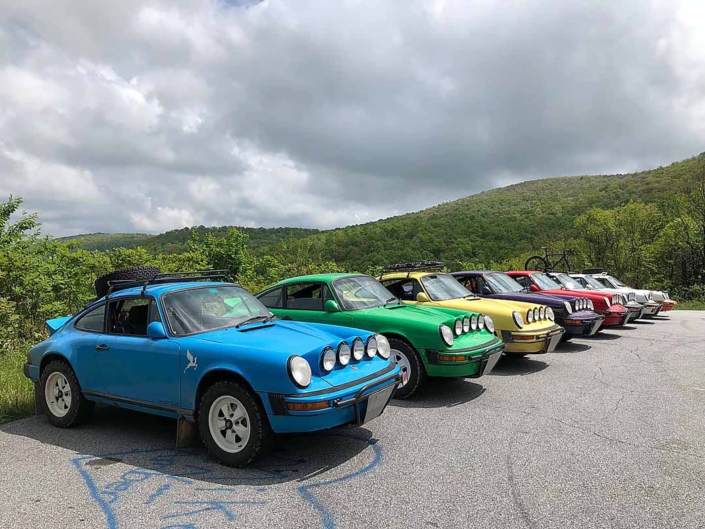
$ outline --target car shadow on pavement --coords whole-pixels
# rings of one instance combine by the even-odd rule
[[[548,364],[544,361],[535,359],[529,356],[523,357],[508,355],[504,354],[498,363],[490,374],[490,376],[521,376],[528,375],[539,372],[547,368]]]
[[[611,333],[603,331],[600,332],[590,337],[585,338],[591,341],[605,341],[616,340],[622,337],[618,334]]]
[[[452,407],[464,404],[480,396],[485,392],[485,388],[481,385],[470,381],[466,379],[454,378],[428,378],[415,394],[407,399],[402,400],[394,399],[388,404],[391,406],[407,408],[423,408]]]
[[[632,322],[631,323],[635,325],[654,325],[654,322],[652,321],[640,319],[641,320],[636,320]]]
[[[97,406],[92,418],[82,426],[69,429],[55,428],[41,415],[3,425],[0,429],[4,434],[21,436],[72,451],[65,455],[86,479],[88,475],[118,463],[133,467],[127,474],[136,479],[148,478],[157,475],[170,477],[180,483],[197,481],[211,483],[218,487],[236,487],[242,485],[265,487],[291,481],[304,481],[346,463],[371,446],[369,459],[374,459],[378,451],[373,445],[377,444],[370,431],[359,427],[340,428],[319,433],[276,436],[270,450],[245,468],[231,468],[221,465],[208,454],[198,438],[189,448],[175,449],[176,420],[105,406]]]
[[[636,330],[639,328],[634,326],[632,326],[636,323],[631,321],[629,325],[625,325],[618,327],[618,330],[623,331],[631,331]]]
[[[566,353],[583,352],[591,349],[590,345],[584,343],[580,343],[573,341],[564,341],[559,344],[553,352],[556,353]]]

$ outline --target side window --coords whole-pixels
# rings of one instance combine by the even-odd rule
[[[328,289],[327,285],[319,283],[301,283],[287,286],[287,301],[286,305],[288,309],[311,310],[323,311],[325,301],[333,298]]]
[[[477,278],[472,276],[470,277],[460,279],[461,284],[466,287],[469,291],[475,293],[479,293],[477,282]]]
[[[108,325],[109,333],[114,334],[120,334],[134,336],[146,336],[146,331],[150,317],[149,313],[150,305],[154,301],[146,298],[139,298],[137,299],[122,299],[114,301],[109,304],[108,319]]]
[[[418,283],[412,279],[405,279],[401,280],[396,279],[392,280],[383,281],[382,284],[395,296],[400,299],[407,301],[416,301],[416,295],[420,290]]]
[[[157,306],[155,301],[151,301],[149,308],[149,318],[148,323],[156,322],[163,323]]]
[[[513,276],[513,277],[521,286],[525,288],[529,288],[531,283],[529,278],[525,276]]]
[[[263,294],[258,300],[268,308],[283,308],[283,287],[281,288],[277,288]]]
[[[85,314],[76,322],[75,327],[77,329],[90,332],[97,332],[102,333],[104,328],[105,304],[92,310]]]
[[[597,279],[602,285],[606,287],[611,288],[611,286],[606,279],[601,278],[597,278]]]

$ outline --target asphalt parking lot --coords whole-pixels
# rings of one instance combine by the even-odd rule
[[[345,528],[376,527],[641,528],[648,527],[699,528],[705,525],[705,312],[673,312],[667,316],[561,345],[553,354],[501,361],[492,374],[477,380],[432,380],[412,401],[394,401],[382,417],[361,428],[345,428],[321,434],[280,438],[274,451],[247,470],[227,469],[210,460],[201,447],[173,450],[175,421],[104,407],[98,408],[93,420],[79,429],[62,430],[51,427],[43,417],[32,417],[0,427],[0,527],[102,527],[109,528],[302,527]]]

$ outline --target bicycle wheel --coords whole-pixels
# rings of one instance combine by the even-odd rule
[[[530,271],[530,270],[541,271],[547,271],[549,267],[547,261],[543,257],[539,256],[533,256],[528,258],[525,264],[525,270]]]

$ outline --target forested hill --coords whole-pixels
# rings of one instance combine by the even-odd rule
[[[558,177],[520,183],[470,196],[421,211],[374,222],[327,231],[307,238],[310,252],[320,253],[322,258],[333,260],[346,269],[364,271],[372,267],[399,261],[426,259],[441,259],[455,267],[467,263],[488,265],[537,250],[548,244],[561,245],[563,240],[575,236],[574,225],[575,218],[593,207],[613,208],[635,201],[658,203],[668,192],[677,188],[679,179],[694,174],[702,164],[703,155],[656,169],[625,175]],[[259,250],[277,254],[277,248],[263,248]]]
[[[344,269],[364,271],[376,266],[405,260],[440,259],[455,267],[467,264],[487,265],[535,251],[548,244],[561,245],[563,241],[579,235],[575,232],[574,223],[577,217],[593,207],[614,208],[631,202],[659,203],[668,192],[676,189],[681,178],[693,175],[703,163],[704,154],[657,169],[622,175],[559,177],[525,182],[473,195],[417,212],[368,223],[326,231],[297,228],[239,228],[249,235],[248,247],[257,255],[285,256],[289,250],[281,245],[300,240],[306,253],[326,261],[334,261]],[[207,228],[202,226],[171,231],[158,235],[118,234],[93,234],[74,237],[87,249],[142,246],[153,254],[183,252],[192,231],[224,234],[229,227]]]
[[[201,236],[209,232],[217,236],[225,233],[231,227],[210,227],[198,226],[198,227],[173,230],[158,235],[115,233],[95,233],[66,237],[57,239],[64,242],[77,241],[83,249],[104,251],[116,248],[129,248],[141,246],[153,254],[167,254],[180,253],[186,250],[187,242],[194,231]],[[316,229],[294,228],[248,228],[238,227],[237,229],[249,234],[248,247],[254,249],[269,245],[273,245],[283,240],[302,238],[320,232]]]

